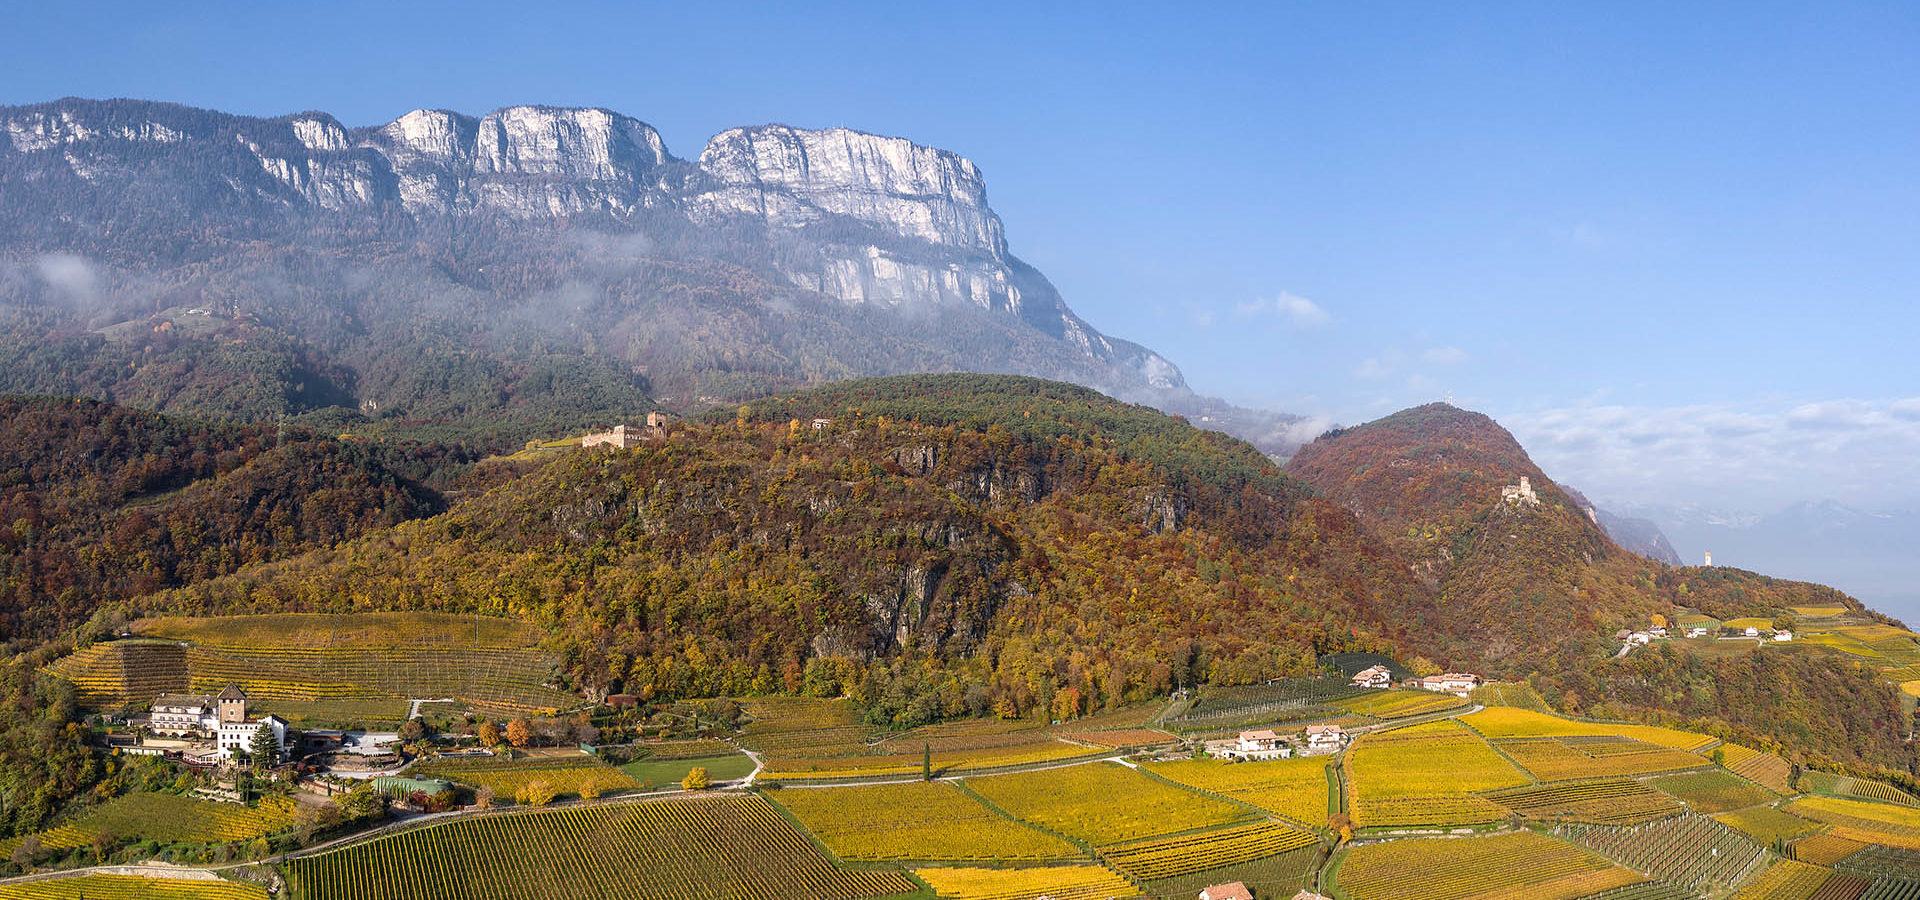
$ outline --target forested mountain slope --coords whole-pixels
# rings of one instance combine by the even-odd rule
[[[1433,403],[1322,436],[1294,455],[1285,468],[1358,517],[1371,536],[1394,552],[1425,590],[1387,599],[1411,598],[1410,604],[1381,611],[1405,626],[1397,632],[1404,647],[1447,665],[1508,677],[1532,677],[1549,697],[1568,711],[1688,719],[1707,727],[1729,727],[1750,739],[1767,738],[1905,770],[1915,757],[1904,739],[1911,727],[1895,689],[1866,667],[1821,652],[1737,652],[1703,657],[1662,644],[1617,660],[1612,633],[1619,627],[1645,628],[1654,614],[1670,618],[1689,608],[1721,620],[1750,615],[1771,620],[1794,606],[1832,606],[1861,611],[1859,602],[1826,586],[1779,580],[1735,569],[1670,567],[1621,550],[1579,504],[1535,466],[1508,432],[1484,415]],[[1524,476],[1533,495],[1508,497]]]
[[[440,495],[415,480],[463,455],[459,448],[365,444],[318,436],[305,429],[217,425],[167,417],[92,401],[0,397],[0,595],[0,632],[7,640],[45,638],[86,619],[104,604],[231,572],[246,565],[298,553],[444,509]]]
[[[847,690],[870,705],[877,720],[904,724],[991,710],[1020,715],[1053,708],[1063,691],[1088,710],[1162,693],[1182,684],[1253,682],[1314,671],[1321,652],[1391,646],[1371,633],[1377,604],[1406,605],[1419,587],[1392,561],[1363,544],[1350,514],[1317,499],[1246,444],[1080,388],[1029,379],[981,376],[884,378],[751,405],[713,422],[677,425],[665,440],[622,452],[581,451],[440,515],[320,552],[150,597],[139,612],[468,608],[526,618],[549,628],[577,688],[660,697],[795,691],[831,696]]]

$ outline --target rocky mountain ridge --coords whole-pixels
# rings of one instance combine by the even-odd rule
[[[123,270],[100,281],[201,281],[236,267],[236,253],[266,249],[379,256],[395,250],[435,269],[452,285],[412,286],[409,292],[482,289],[485,305],[513,309],[538,290],[602,289],[603,273],[563,272],[541,284],[503,284],[496,273],[509,266],[552,269],[583,241],[624,257],[743,266],[763,279],[747,286],[735,273],[700,273],[700,282],[749,295],[749,310],[732,303],[725,336],[736,336],[741,313],[763,321],[810,302],[824,317],[845,320],[852,309],[971,316],[979,322],[940,327],[1011,334],[968,336],[997,346],[950,348],[952,336],[898,329],[935,346],[842,353],[814,364],[776,347],[776,387],[865,374],[974,368],[1064,378],[1175,411],[1234,416],[1231,407],[1193,395],[1175,364],[1137,344],[1104,335],[1072,312],[1044,276],[1012,255],[978,167],[960,154],[845,128],[811,130],[779,125],[729,129],[713,137],[693,161],[674,156],[647,123],[606,109],[514,105],[476,117],[443,110],[418,109],[382,126],[350,128],[322,112],[259,119],[142,100],[65,100],[0,110],[0,259],[13,258],[13,277],[0,277],[0,306],[32,305],[34,261],[59,253]],[[150,286],[142,297],[119,297],[115,312],[129,316],[158,312]],[[654,363],[630,352],[614,366],[652,374]],[[576,330],[605,333],[619,326],[588,316]],[[847,340],[877,339],[855,315]],[[1242,415],[1256,431],[1287,418]],[[318,284],[319,294],[348,294],[349,285]],[[690,386],[686,391],[725,400],[725,392]],[[295,338],[315,342],[303,327],[287,326]],[[89,328],[112,324],[92,309]]]

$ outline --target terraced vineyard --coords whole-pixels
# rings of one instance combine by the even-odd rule
[[[1102,848],[1097,852],[1110,865],[1137,881],[1157,880],[1261,859],[1319,843],[1317,836],[1302,829],[1278,823],[1265,822],[1205,832]]]
[[[1874,800],[1910,807],[1920,807],[1920,799],[1896,787],[1880,782],[1821,772],[1804,772],[1801,778],[1802,791],[1852,798]]]
[[[86,812],[72,822],[48,830],[40,836],[44,849],[63,849],[91,845],[98,834],[165,842],[218,843],[246,840],[285,830],[294,825],[293,802],[275,795],[262,799],[252,808],[238,804],[200,800],[172,794],[142,792],[120,796]]]
[[[1683,811],[1681,806],[1666,796],[1632,779],[1613,779],[1522,788],[1485,794],[1486,798],[1529,818],[1562,820],[1614,825],[1639,823],[1674,815]]]
[[[1658,746],[1690,752],[1703,751],[1715,743],[1715,739],[1705,735],[1643,724],[1589,722],[1509,707],[1489,707],[1483,710],[1460,717],[1460,721],[1490,739],[1610,736],[1627,738]]]
[[[553,664],[537,647],[541,634],[525,622],[430,613],[366,613],[349,616],[292,614],[197,618],[177,617],[144,619],[132,626],[140,634],[193,644],[186,652],[186,684],[181,689],[210,693],[235,683],[256,700],[318,701],[364,698],[457,697],[487,710],[504,713],[545,714],[579,703],[578,697],[546,687]]]
[[[420,777],[439,778],[490,789],[502,801],[513,799],[523,788],[542,782],[562,796],[581,796],[639,789],[639,783],[626,773],[595,758],[586,756],[564,756],[560,757],[538,757],[515,760],[493,757],[424,760],[410,769],[408,773]]]
[[[1874,882],[1867,891],[1860,895],[1859,900],[1920,900],[1920,881],[1900,879],[1882,879]]]
[[[1565,838],[1667,883],[1697,891],[1738,884],[1768,859],[1766,851],[1743,835],[1711,819],[1689,814],[1642,825],[1619,827],[1572,824],[1557,829]]]
[[[935,868],[915,870],[915,874],[932,887],[938,896],[950,900],[1031,900],[1042,897],[1058,900],[1105,900],[1134,897],[1140,893],[1129,882],[1108,868],[1090,866],[1061,866],[1023,869],[975,868]]]
[[[1889,877],[1920,880],[1920,852],[1875,846],[1863,849],[1846,857],[1834,866],[1838,871],[1871,879]]]
[[[1794,792],[1789,784],[1791,765],[1776,755],[1733,744],[1723,744],[1717,748],[1721,753],[1722,764],[1731,771],[1778,794],[1789,794]]]
[[[269,900],[270,894],[262,887],[214,879],[162,879],[123,875],[87,875],[7,885],[0,885],[0,900]]]
[[[1452,721],[1444,720],[1361,737],[1352,747],[1345,762],[1352,798],[1348,805],[1354,822],[1362,826],[1431,826],[1464,825],[1498,821],[1508,815],[1506,809],[1472,793],[1524,786],[1531,781],[1476,735]]]
[[[112,709],[131,704],[144,703],[163,693],[187,692],[190,684],[187,649],[173,641],[121,640],[93,644],[58,660],[47,668],[48,672],[62,677],[74,684],[77,702],[87,709]]]
[[[923,760],[921,749],[908,753],[902,746],[899,753],[815,757],[770,755],[766,757],[762,779],[805,782],[910,776],[920,776]],[[1089,747],[1049,739],[1044,742],[962,751],[933,752],[931,762],[941,775],[966,774],[1005,767],[1093,758],[1112,754],[1110,749]]]
[[[1715,820],[1747,835],[1752,839],[1765,846],[1773,846],[1776,842],[1793,840],[1818,830],[1819,825],[1766,806],[1758,806],[1745,809],[1713,815]]]
[[[587,897],[615,900],[847,900],[912,892],[918,887],[899,872],[854,870],[837,866],[763,800],[753,795],[699,795],[625,804],[604,805],[458,819],[295,860],[284,866],[294,898],[307,900],[440,900],[451,897],[511,897],[517,900],[576,900]]]
[[[1160,782],[1139,772],[1109,763],[1096,763],[1056,769],[967,779],[966,786],[1008,814],[1095,846],[1112,845],[1201,827],[1223,825],[1248,819],[1253,815],[1241,806]]]
[[[1398,840],[1355,847],[1338,869],[1338,888],[1354,900],[1466,900],[1470,898],[1511,898],[1515,900],[1570,900],[1644,881],[1642,876],[1568,844],[1537,834],[1523,832],[1473,838]]]
[[[1741,809],[1771,802],[1777,799],[1777,795],[1723,770],[1716,769],[1708,771],[1660,777],[1650,780],[1653,786],[1684,801],[1698,812],[1715,813]]]
[[[996,860],[1044,861],[1086,858],[1084,853],[1063,839],[1001,817],[950,783],[909,782],[899,784],[817,789],[787,789],[772,793],[772,798],[840,858],[849,860],[978,861]]]
[[[1826,797],[1811,796],[1796,800],[1784,808],[1795,815],[1828,824],[1830,835],[1869,844],[1879,844],[1903,849],[1920,850],[1920,809],[1883,803]]]
[[[1658,882],[1642,882],[1595,893],[1581,900],[1698,900],[1697,895],[1684,889]]]
[[[1736,894],[1736,900],[1809,900],[1833,874],[1829,869],[1790,860],[1779,860]]]
[[[1235,763],[1208,759],[1198,759],[1147,764],[1145,768],[1156,775],[1193,788],[1233,799],[1305,825],[1319,827],[1326,823],[1329,810],[1329,787],[1326,758],[1307,757]]]
[[[1707,760],[1696,755],[1615,736],[1568,736],[1507,739],[1495,741],[1499,749],[1538,780],[1546,782],[1651,774],[1708,766]]]
[[[1176,743],[1179,739],[1173,735],[1156,729],[1114,729],[1100,731],[1078,732],[1061,732],[1060,737],[1066,740],[1113,749],[1146,748]]]
[[[1868,844],[1823,832],[1796,840],[1788,847],[1789,857],[1800,861],[1829,866],[1833,865],[1867,848]]]
[[[1184,729],[1220,728],[1264,722],[1294,721],[1326,715],[1331,711],[1328,704],[1374,692],[1368,689],[1355,687],[1343,679],[1321,678],[1297,678],[1264,685],[1210,687],[1203,690],[1199,698],[1171,721]]]
[[[1489,682],[1473,689],[1469,697],[1470,702],[1486,706],[1502,706],[1513,707],[1551,714],[1551,709],[1542,697],[1528,684]]]

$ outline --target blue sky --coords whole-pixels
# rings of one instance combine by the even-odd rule
[[[1826,496],[1876,509],[1920,506],[1920,373],[1911,350],[1920,321],[1920,7],[1912,4],[1261,4],[1194,12],[1185,4],[990,5],[872,4],[42,4],[1,13],[12,35],[0,64],[0,103],[69,96],[142,96],[259,115],[321,108],[351,125],[382,123],[420,106],[480,112],[515,102],[607,106],[653,123],[677,155],[692,157],[713,131],[771,121],[892,133],[963,153],[981,164],[1015,253],[1040,267],[1096,327],[1159,349],[1203,392],[1346,424],[1443,397],[1493,414],[1516,432],[1550,473],[1613,502],[1685,502],[1756,510]]]

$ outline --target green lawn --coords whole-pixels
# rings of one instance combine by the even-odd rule
[[[619,767],[634,779],[657,788],[678,785],[692,767],[701,766],[707,769],[710,780],[716,783],[745,777],[754,770],[753,760],[741,753],[723,757],[685,760],[665,760],[643,759]]]

